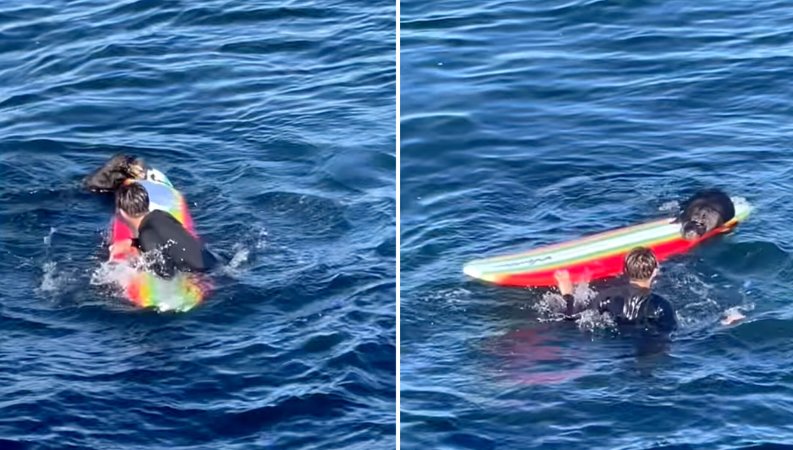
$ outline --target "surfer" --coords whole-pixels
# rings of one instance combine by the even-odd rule
[[[116,206],[122,218],[139,237],[118,242],[110,247],[111,259],[116,255],[130,252],[133,248],[145,253],[155,251],[159,252],[151,268],[158,276],[171,277],[176,271],[197,272],[209,269],[214,262],[214,258],[203,246],[199,240],[187,231],[181,223],[168,212],[157,209],[150,211],[150,203],[149,196],[144,186],[136,182],[122,184],[116,191]]]
[[[652,284],[658,274],[658,262],[651,249],[638,246],[627,254],[624,261],[624,272],[628,282],[599,292],[587,307],[577,309],[573,295],[573,285],[568,271],[562,270],[555,273],[559,289],[566,303],[565,318],[575,321],[585,309],[593,309],[601,314],[608,313],[620,325],[634,325],[664,333],[672,332],[677,326],[674,308],[667,300],[652,292]]]

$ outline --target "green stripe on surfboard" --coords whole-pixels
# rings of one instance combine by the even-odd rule
[[[680,225],[671,219],[656,221],[598,234],[570,242],[548,246],[519,254],[488,258],[472,261],[464,266],[464,272],[473,278],[492,279],[513,274],[534,273],[555,268],[565,267],[591,260],[601,259],[610,255],[628,251],[633,247],[642,246],[651,247],[680,238]],[[744,221],[752,209],[746,202],[734,199],[737,216],[725,226],[731,226],[733,222]]]
[[[519,273],[536,272],[550,268],[573,265],[573,264],[601,258],[620,251],[622,249],[628,249],[639,246],[650,246],[680,238],[679,225],[667,223],[653,228],[593,241],[578,247],[569,248],[553,252],[525,256],[509,261],[495,261],[488,259],[474,261],[466,265],[466,272],[478,273],[480,277],[487,274],[498,274],[507,275]]]
[[[518,260],[527,257],[535,257],[564,250],[570,248],[579,246],[597,241],[601,241],[608,238],[616,238],[648,229],[670,224],[673,219],[663,219],[656,221],[627,227],[596,234],[579,239],[562,243],[548,245],[540,248],[517,254],[492,257],[485,259],[488,261],[497,262],[507,262],[513,260]]]

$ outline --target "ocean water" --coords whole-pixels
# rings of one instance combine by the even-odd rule
[[[7,1],[0,5],[0,323],[0,449],[112,449],[391,448],[395,441],[395,35],[393,2],[296,2],[103,0],[99,1]],[[216,289],[202,305],[185,314],[136,310],[108,286],[91,282],[102,276],[103,236],[113,208],[110,200],[81,191],[79,180],[117,151],[141,156],[170,177],[190,203],[198,232],[224,262],[212,275]]]
[[[556,1],[540,2],[443,0],[439,2],[402,2],[401,110],[401,434],[404,448],[555,449],[740,448],[763,444],[793,444],[793,344],[793,229],[789,226],[793,211],[793,129],[790,118],[793,87],[788,76],[793,65],[793,6],[782,1]],[[754,206],[752,217],[734,232],[664,264],[656,289],[676,306],[681,326],[668,345],[627,335],[595,316],[576,324],[553,321],[552,292],[491,287],[466,279],[461,270],[464,262],[487,255],[509,253],[674,214],[681,201],[703,187],[719,187]],[[746,319],[726,327],[723,318],[740,314]]]

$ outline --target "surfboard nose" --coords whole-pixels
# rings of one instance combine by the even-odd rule
[[[470,277],[477,278],[481,278],[482,274],[480,270],[470,264],[467,264],[463,266],[463,270],[464,274]]]

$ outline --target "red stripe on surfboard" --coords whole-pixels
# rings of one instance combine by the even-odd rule
[[[549,253],[563,249],[570,248],[612,237],[628,234],[641,230],[672,224],[672,219],[663,219],[655,221],[612,230],[599,233],[574,240],[548,245],[521,253],[515,254],[492,257],[483,259],[489,263],[498,263],[543,254]]]
[[[110,242],[113,243],[128,239],[132,239],[133,233],[129,226],[117,215],[115,215],[111,221],[111,225]]]
[[[569,271],[573,283],[578,283],[604,279],[621,275],[623,271],[624,257],[631,250],[627,250],[616,254],[612,254],[603,258],[586,261],[563,268]],[[552,269],[502,276],[492,282],[497,285],[515,287],[555,287],[557,283],[554,274],[561,268]],[[700,240],[690,241],[681,238],[650,246],[659,262],[664,261],[673,256],[687,252],[703,241],[715,235],[730,231],[731,227],[723,227],[703,236]]]

